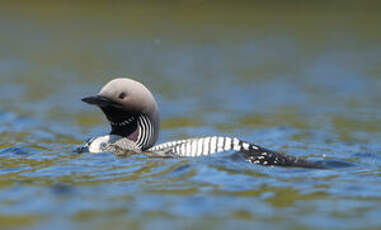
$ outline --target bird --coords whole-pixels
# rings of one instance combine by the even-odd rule
[[[118,156],[122,156],[132,153],[146,153],[153,157],[168,158],[176,158],[209,156],[228,151],[233,151],[240,154],[244,159],[250,163],[265,166],[299,167],[308,168],[320,168],[322,167],[313,162],[280,152],[267,149],[258,145],[245,141],[235,137],[221,136],[212,136],[196,137],[166,142],[155,145],[159,135],[160,119],[158,105],[153,95],[149,89],[141,83],[135,80],[128,78],[117,78],[110,81],[95,95],[82,98],[82,101],[88,104],[97,106],[102,110],[108,121],[111,127],[111,132],[106,135],[88,139],[85,144],[78,148],[78,152],[88,152],[92,153],[109,152],[113,153]]]

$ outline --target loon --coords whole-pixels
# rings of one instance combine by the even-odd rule
[[[107,83],[100,91],[97,95],[83,98],[82,101],[89,104],[98,106],[104,113],[111,126],[111,132],[107,135],[89,139],[84,145],[78,148],[79,152],[88,152],[92,153],[111,152],[117,155],[125,155],[129,153],[147,153],[154,157],[173,158],[207,156],[226,151],[234,151],[242,155],[246,161],[255,164],[266,166],[300,167],[311,168],[321,168],[317,164],[286,154],[270,150],[234,137],[218,136],[211,136],[192,138],[166,142],[161,144],[155,145],[159,135],[159,127],[160,123],[158,106],[154,97],[150,91],[141,83],[132,79],[126,78],[117,78]]]

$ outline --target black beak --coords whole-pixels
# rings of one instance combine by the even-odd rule
[[[80,146],[75,149],[75,152],[80,153],[90,152],[89,151],[88,146],[82,145],[84,146]]]
[[[101,106],[105,106],[114,105],[115,103],[113,101],[106,97],[98,95],[94,96],[90,96],[80,99],[84,102],[89,104]]]

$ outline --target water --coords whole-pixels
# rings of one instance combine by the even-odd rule
[[[381,124],[381,80],[380,5],[376,3],[339,2],[306,4],[301,2],[243,3],[230,4],[206,1],[170,3],[85,3],[79,4],[7,3],[0,8],[0,137],[0,229],[66,229],[73,228],[96,229],[180,229],[251,229],[255,228],[288,229],[379,229],[381,225]],[[152,159],[144,155],[117,157],[110,154],[76,154],[73,150],[89,137],[107,133],[109,129],[100,111],[81,102],[79,98],[96,93],[108,80],[122,76],[131,76],[142,82],[154,92],[159,104],[162,122],[159,142],[194,136],[217,135],[235,136],[265,147],[316,161],[330,161],[334,167],[329,170],[294,169],[256,166],[224,156],[196,159]]]

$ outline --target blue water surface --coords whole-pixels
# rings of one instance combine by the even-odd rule
[[[378,6],[337,5],[289,3],[280,4],[239,3],[234,7],[226,3],[203,2],[165,5],[122,3],[112,5],[99,2],[90,7],[85,4],[49,5],[38,4],[34,7],[9,4],[1,10],[0,67],[0,229],[261,229],[379,229],[381,225],[381,103],[380,34]],[[155,159],[143,154],[117,157],[109,153],[93,154],[77,154],[74,149],[90,137],[109,133],[109,127],[101,111],[80,101],[82,97],[94,94],[109,80],[125,76],[131,77],[145,84],[154,93],[160,107],[161,127],[159,142],[197,136],[222,135],[237,137],[264,147],[325,164],[329,169],[315,169],[268,167],[253,165],[227,154],[193,159]],[[352,27],[340,22],[351,22]]]

